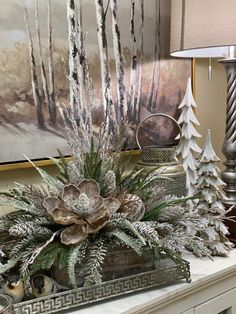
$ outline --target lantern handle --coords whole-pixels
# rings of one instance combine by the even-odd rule
[[[169,115],[164,113],[154,113],[156,114],[152,114],[142,120],[139,124],[136,130],[136,141],[139,149],[143,149],[142,148],[139,141],[138,137],[140,128],[141,126],[146,120],[155,116],[160,116],[168,118],[174,122],[178,128],[180,137],[181,140],[182,135],[182,131],[180,126],[176,119]],[[180,144],[180,143],[180,140],[177,146],[178,148]]]

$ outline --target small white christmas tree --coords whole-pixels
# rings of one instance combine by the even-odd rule
[[[196,139],[202,136],[195,130],[195,125],[200,125],[194,113],[193,108],[196,108],[197,106],[192,94],[191,79],[189,78],[188,80],[186,92],[184,97],[181,103],[178,108],[182,110],[181,114],[178,120],[178,122],[181,126],[182,133],[182,137],[180,141],[180,144],[177,150],[177,154],[178,154],[185,170],[186,174],[186,190],[188,196],[192,196],[195,191],[194,185],[196,180],[196,171],[197,163],[195,155],[200,153],[201,151],[200,147],[196,144]]]
[[[199,165],[197,169],[196,191],[201,194],[202,197],[199,201],[196,208],[198,213],[202,218],[203,226],[202,230],[198,230],[196,235],[203,239],[207,248],[210,250],[212,255],[227,255],[228,251],[232,248],[232,245],[227,238],[228,230],[223,221],[225,219],[226,211],[222,201],[227,199],[221,188],[226,184],[219,178],[219,169],[216,165],[216,162],[220,159],[216,156],[211,143],[210,130],[209,130],[204,148],[200,156]]]

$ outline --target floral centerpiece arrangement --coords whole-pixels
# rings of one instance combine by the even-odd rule
[[[60,175],[56,179],[42,169],[35,167],[43,179],[43,184],[39,186],[17,183],[7,192],[1,193],[1,204],[13,206],[16,210],[0,218],[0,246],[1,252],[0,275],[7,274],[13,270],[17,270],[27,290],[31,290],[31,280],[36,273],[47,273],[56,267],[62,270],[66,269],[68,276],[67,287],[78,287],[78,275],[85,287],[102,281],[102,265],[107,253],[114,248],[129,247],[137,254],[142,255],[144,248],[148,246],[160,256],[169,256],[175,259],[181,260],[179,253],[184,246],[186,241],[190,242],[190,237],[185,233],[186,226],[176,221],[184,219],[185,209],[182,205],[186,199],[179,199],[172,197],[163,198],[163,187],[159,184],[161,177],[157,169],[153,171],[139,170],[134,169],[131,173],[125,174],[126,163],[122,161],[122,153],[111,149],[111,137],[103,124],[99,136],[94,137],[94,132],[79,128],[76,122],[69,129],[65,114],[65,107],[61,112],[67,126],[69,143],[74,153],[73,158],[69,161],[64,158],[57,160],[53,159],[60,171]]]
[[[16,183],[9,191],[1,193],[0,198],[1,204],[13,206],[16,210],[0,218],[0,275],[9,277],[11,273],[17,273],[22,285],[22,293],[20,299],[18,295],[13,299],[18,302],[28,295],[35,297],[44,295],[41,288],[45,283],[39,275],[58,280],[55,275],[57,270],[65,275],[63,285],[68,288],[81,286],[88,287],[92,285],[101,283],[104,279],[103,264],[111,251],[128,248],[136,254],[142,256],[147,254],[147,248],[152,251],[155,259],[170,257],[174,262],[185,264],[180,255],[183,249],[188,248],[199,256],[210,256],[209,241],[214,241],[214,248],[218,247],[217,239],[206,239],[202,234],[208,231],[205,218],[197,211],[190,213],[184,203],[191,197],[164,196],[163,180],[172,180],[162,176],[158,169],[147,170],[135,168],[127,173],[127,160],[118,147],[124,147],[125,137],[120,129],[112,136],[112,125],[104,123],[99,133],[88,124],[81,124],[73,119],[66,107],[60,107],[61,113],[65,123],[68,137],[68,142],[73,152],[73,157],[69,160],[62,157],[58,159],[51,158],[60,171],[57,178],[51,176],[44,170],[33,165],[41,176],[43,181],[42,185],[37,186]],[[232,247],[225,237],[219,254],[225,255]],[[222,222],[223,215],[218,218],[219,226],[224,226]],[[56,292],[50,288],[47,293]],[[118,141],[119,145],[114,142],[119,138],[123,139]],[[3,284],[3,292],[9,294],[4,288]],[[200,189],[198,197],[202,197]]]
[[[112,250],[128,247],[137,255],[146,254],[146,247],[153,251],[156,258],[169,257],[175,261],[182,262],[181,251],[187,247],[199,256],[211,254],[204,240],[195,230],[203,230],[205,226],[201,215],[197,213],[190,214],[184,205],[189,198],[178,198],[174,196],[164,196],[164,189],[161,183],[164,179],[157,169],[147,170],[134,168],[131,172],[127,172],[127,158],[123,158],[119,147],[124,147],[125,139],[121,129],[116,129],[116,133],[112,136],[112,126],[104,122],[99,133],[88,122],[83,124],[75,120],[64,106],[59,108],[65,123],[68,137],[68,142],[73,152],[73,157],[67,161],[62,155],[60,159],[51,158],[60,171],[57,178],[51,176],[44,170],[34,166],[42,178],[43,184],[39,186],[15,183],[9,191],[1,193],[1,204],[13,206],[16,210],[0,218],[0,249],[1,256],[0,273],[3,277],[13,272],[17,272],[24,287],[23,299],[26,293],[31,294],[35,275],[44,274],[52,276],[56,269],[67,273],[66,286],[75,288],[82,285],[86,287],[103,282],[103,263],[108,253]],[[118,142],[123,144],[114,144],[117,138],[122,138]]]

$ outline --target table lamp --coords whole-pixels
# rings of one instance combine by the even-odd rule
[[[236,0],[171,0],[171,35],[170,50],[171,56],[187,58],[222,58],[219,62],[223,64],[226,70],[227,82],[227,97],[226,120],[226,129],[224,142],[222,148],[222,152],[227,160],[223,163],[226,167],[222,174],[222,178],[226,185],[224,189],[226,194],[229,199],[225,205],[230,206],[236,204]]]

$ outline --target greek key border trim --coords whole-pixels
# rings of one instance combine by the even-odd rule
[[[121,295],[169,283],[185,278],[187,282],[191,282],[190,275],[190,267],[188,262],[184,260],[184,263],[158,269],[130,276],[108,281],[98,285],[94,285],[89,288],[80,288],[59,293],[48,296],[27,301],[16,304],[13,304],[14,314],[26,314],[55,313],[60,311],[77,307],[83,305]]]

